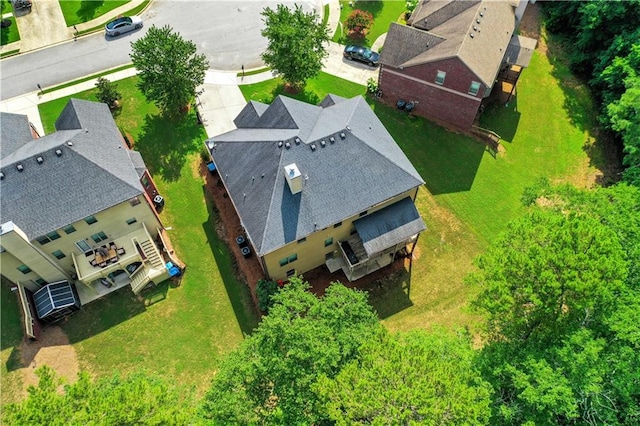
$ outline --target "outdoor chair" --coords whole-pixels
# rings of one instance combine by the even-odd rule
[[[120,255],[124,255],[126,252],[124,248],[122,247],[118,248],[117,249],[117,254]]]

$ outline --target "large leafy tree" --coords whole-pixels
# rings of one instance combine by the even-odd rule
[[[5,406],[2,419],[4,425],[85,425],[89,424],[110,425],[136,424],[140,425],[189,424],[195,417],[194,405],[190,392],[176,388],[162,379],[139,372],[123,378],[118,375],[96,381],[92,381],[87,373],[81,373],[77,382],[64,386],[63,393],[58,390],[62,382],[49,367],[43,366],[36,371],[39,376],[39,385],[28,387],[28,397],[22,402]]]
[[[208,68],[208,62],[205,55],[196,53],[196,47],[193,42],[185,40],[169,26],[159,28],[152,26],[145,36],[132,43],[132,51],[130,55],[134,66],[139,72],[139,78],[138,87],[149,101],[153,102],[164,112],[171,114],[186,110],[195,96],[196,88],[204,82],[205,73]]]
[[[569,186],[553,188],[543,182],[528,200],[544,200],[544,208],[532,207],[536,212],[516,222],[479,261],[480,270],[470,281],[482,286],[477,304],[488,317],[489,341],[482,351],[480,363],[485,379],[493,385],[494,397],[491,423],[518,424],[529,422],[536,424],[580,423],[599,424],[637,424],[640,420],[640,337],[637,325],[640,317],[640,190],[623,184],[589,191],[581,191]]]
[[[326,48],[329,38],[326,27],[321,21],[315,12],[305,13],[300,5],[296,5],[293,10],[280,3],[275,10],[268,7],[263,10],[265,27],[261,34],[269,40],[266,50],[261,56],[264,62],[287,83],[294,88],[298,88],[303,85],[305,81],[316,76],[322,70],[322,62],[328,55]]]
[[[239,349],[229,355],[220,368],[205,398],[202,410],[204,417],[212,420],[217,424],[253,424],[257,423],[298,424],[316,424],[326,416],[314,387],[320,375],[333,378],[346,363],[357,357],[360,346],[382,330],[377,317],[368,304],[364,293],[349,289],[339,284],[332,284],[321,299],[307,291],[308,285],[299,278],[294,278],[274,297],[275,302],[254,333],[242,342]]]
[[[428,333],[420,330],[394,336],[382,334],[365,344],[358,359],[348,363],[335,378],[322,377],[316,386],[325,401],[330,418],[339,425],[372,424],[387,425],[398,424],[487,424],[490,413],[490,388],[474,367],[475,352],[472,348],[468,334],[462,333],[456,334],[440,329]]]

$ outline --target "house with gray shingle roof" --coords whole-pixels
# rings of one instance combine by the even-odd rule
[[[488,97],[497,83],[504,81],[514,87],[521,70],[528,65],[536,45],[535,40],[517,35],[515,31],[526,6],[527,0],[423,0],[417,6],[406,25],[392,23],[386,38],[380,62],[379,87],[384,95],[383,101],[394,104],[399,100],[415,102],[414,113],[434,120],[439,123],[467,131],[472,127],[483,100]]]
[[[41,137],[33,131],[26,116],[6,113],[0,115],[2,145],[0,164],[0,258],[3,276],[14,283],[18,283],[28,291],[35,292],[47,284],[66,280],[74,285],[81,303],[87,303],[122,286],[130,285],[136,293],[152,280],[158,282],[168,277],[161,252],[155,241],[162,226],[153,199],[157,192],[140,154],[128,148],[106,105],[72,98],[67,104],[55,123],[56,131]],[[106,255],[96,256],[99,248],[106,248]]]
[[[354,280],[391,263],[398,252],[411,249],[425,226],[414,204],[418,189],[424,182],[414,167],[361,96],[348,99],[329,94],[319,105],[312,105],[280,95],[269,105],[253,101],[248,103],[235,119],[236,129],[207,140],[206,144],[220,178],[234,206],[251,247],[260,259],[264,274],[271,279],[281,279],[325,265],[333,272],[342,270],[349,280]]]

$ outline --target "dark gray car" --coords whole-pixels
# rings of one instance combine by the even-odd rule
[[[368,48],[354,45],[347,45],[344,50],[343,55],[348,60],[356,60],[367,64],[370,66],[377,66],[379,63],[379,54],[375,52]]]

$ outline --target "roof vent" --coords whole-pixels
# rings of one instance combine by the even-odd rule
[[[36,160],[38,164],[42,164],[43,162],[44,161],[42,156],[38,156],[36,159]]]
[[[477,24],[480,24],[480,19],[479,18],[476,20]]]
[[[214,142],[210,140],[211,141],[207,141],[207,147],[210,149],[208,150],[213,150],[216,146],[215,142]]]
[[[0,172],[0,180],[4,179],[4,175],[5,176],[3,172]]]
[[[286,142],[285,145],[286,149],[290,149],[291,148],[291,144],[288,142]]]
[[[349,131],[351,131],[351,128],[348,126],[346,126],[346,130]]]
[[[312,143],[310,146],[312,151],[315,151],[316,149],[316,145]]]
[[[473,29],[475,31],[477,31],[477,28],[474,24]]]
[[[345,139],[346,136],[344,132],[340,133],[340,135],[341,139]]]
[[[58,148],[55,152],[56,156],[60,157],[61,155],[62,157],[62,151],[59,149]]]
[[[480,17],[483,17],[483,12],[480,12],[479,16],[480,14]]]
[[[470,37],[473,38],[474,38],[474,34],[472,33],[470,33]]]
[[[295,140],[295,144],[298,145],[299,145],[301,141],[300,138],[296,137]]]
[[[325,147],[326,145],[325,139],[324,141],[323,139],[320,143],[322,147]]]
[[[329,139],[332,144],[335,142],[335,138],[334,137],[330,137],[330,139]]]
[[[87,128],[84,129],[86,134],[87,133],[89,132],[89,129]]]
[[[22,172],[24,169],[23,165],[19,163],[19,164],[16,165],[17,170],[20,172]]]
[[[278,147],[281,148],[282,148],[283,144],[283,141],[279,141],[278,143]]]
[[[71,141],[67,141],[67,145],[71,147],[72,145],[73,147],[73,142]]]

